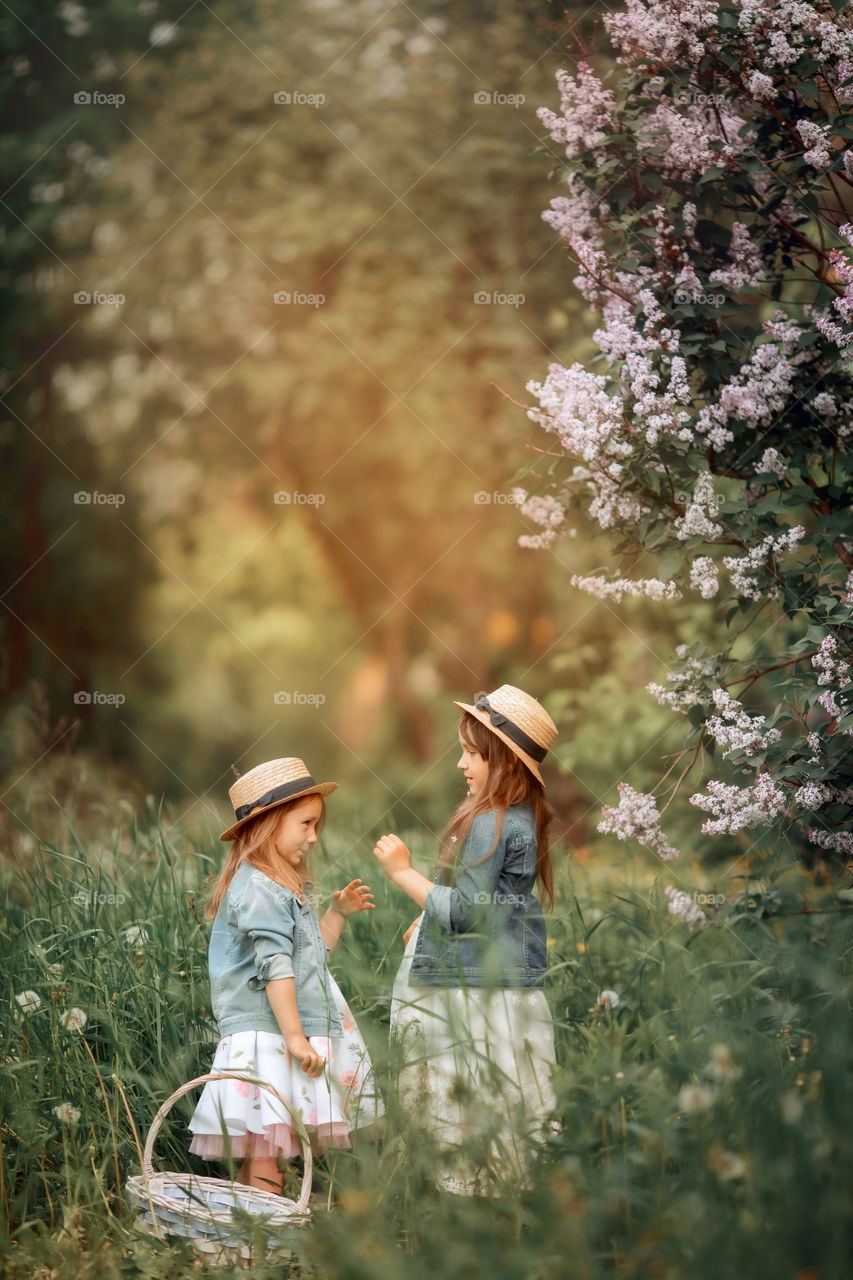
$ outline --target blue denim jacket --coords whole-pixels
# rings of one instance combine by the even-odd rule
[[[510,806],[504,814],[500,836],[491,856],[485,856],[496,842],[498,810],[478,814],[459,853],[454,886],[438,884],[441,868],[427,896],[410,972],[410,981],[416,985],[453,986],[543,987],[546,964],[546,927],[540,904],[531,891],[535,883],[537,866],[537,833],[532,806]]]
[[[311,904],[310,881],[305,902],[254,866],[244,862],[236,871],[214,919],[209,946],[209,963],[212,1009],[221,1036],[241,1030],[259,1030],[282,1034],[264,989],[268,981],[288,977],[294,977],[296,1002],[304,1035],[342,1035],[343,1029],[330,986],[327,959],[329,952],[320,932],[318,914]]]

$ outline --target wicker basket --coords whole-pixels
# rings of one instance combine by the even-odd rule
[[[247,1212],[260,1224],[275,1232],[279,1244],[285,1231],[303,1226],[308,1221],[313,1161],[310,1142],[301,1120],[291,1104],[275,1087],[249,1072],[229,1070],[213,1072],[196,1078],[178,1088],[160,1107],[150,1128],[143,1153],[142,1175],[129,1178],[126,1183],[126,1191],[137,1207],[140,1225],[161,1240],[170,1235],[179,1235],[189,1239],[198,1252],[213,1263],[252,1265],[252,1250],[246,1239],[245,1229],[232,1213],[233,1208]],[[304,1160],[304,1172],[299,1200],[294,1201],[279,1194],[227,1180],[181,1172],[155,1173],[151,1159],[155,1139],[164,1118],[178,1099],[197,1086],[222,1078],[247,1080],[271,1092],[287,1110],[302,1144]],[[268,1243],[267,1257],[283,1253]]]

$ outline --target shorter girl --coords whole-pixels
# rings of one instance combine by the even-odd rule
[[[216,883],[205,915],[214,921],[208,948],[212,1008],[220,1035],[211,1071],[234,1069],[252,1073],[275,1086],[297,1109],[316,1153],[330,1146],[350,1147],[349,1131],[372,1123],[383,1112],[366,1047],[344,997],[328,969],[326,958],[339,940],[347,916],[374,906],[370,889],[357,879],[333,894],[330,906],[320,921],[303,856],[315,843],[325,820],[324,797],[338,787],[337,782],[316,783],[300,758],[284,758],[261,764],[238,779],[229,792],[237,820],[219,839],[234,841],[229,858]],[[245,1080],[208,1081],[188,1126],[194,1135],[189,1150],[206,1159],[223,1159],[227,1151],[245,1158],[237,1180],[262,1189],[282,1191],[284,1175],[277,1160],[301,1155],[302,1146],[289,1114],[272,1094]]]
[[[555,1065],[553,1022],[543,989],[546,966],[546,928],[535,885],[553,902],[547,829],[553,815],[539,767],[558,730],[539,702],[513,686],[505,685],[471,705],[456,702],[463,712],[458,731],[461,753],[458,766],[467,784],[467,796],[453,812],[442,840],[434,883],[411,867],[409,851],[396,834],[381,837],[374,851],[386,875],[424,911],[407,933],[405,956],[393,988],[391,1031],[403,1040],[407,1063],[399,1079],[403,1101],[419,1111],[444,1152],[444,1166],[436,1181],[444,1189],[463,1194],[494,1192],[499,1185],[528,1183],[530,1141],[539,1138],[556,1104],[550,1075]]]

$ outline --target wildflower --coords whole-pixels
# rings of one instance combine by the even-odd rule
[[[729,1046],[723,1043],[718,1043],[712,1046],[708,1071],[715,1079],[722,1083],[730,1082],[740,1077],[742,1072],[734,1063]]]
[[[709,1166],[722,1181],[728,1181],[743,1177],[746,1170],[745,1159],[736,1153],[726,1150],[720,1144],[716,1144],[708,1150],[707,1159]]]
[[[137,953],[141,952],[146,944],[150,941],[149,935],[146,929],[142,927],[133,925],[127,927],[124,931],[124,938],[126,943],[131,946],[135,946]]]
[[[715,1099],[714,1091],[706,1086],[695,1084],[682,1085],[677,1098],[677,1105],[680,1113],[693,1114],[709,1109],[713,1104]]]
[[[801,1118],[804,1110],[804,1104],[800,1095],[792,1091],[788,1091],[780,1097],[779,1106],[780,1116],[785,1124],[794,1124]]]
[[[78,1031],[82,1032],[88,1020],[87,1015],[84,1010],[78,1007],[72,1007],[63,1014],[60,1020],[65,1029],[71,1031]]]
[[[600,1008],[615,1008],[620,1002],[620,997],[616,992],[610,989],[600,991],[597,1003]]]
[[[668,907],[669,912],[689,925],[691,932],[695,924],[703,926],[707,923],[708,918],[702,909],[686,892],[679,890],[671,885],[666,885],[664,892],[670,899]]]
[[[53,1112],[62,1123],[71,1124],[75,1123],[80,1119],[81,1111],[69,1102],[63,1102],[53,1108]]]
[[[14,998],[24,1013],[35,1011],[41,1006],[41,1000],[37,992],[29,989],[19,993]]]

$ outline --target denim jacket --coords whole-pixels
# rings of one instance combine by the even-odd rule
[[[410,981],[415,985],[452,986],[543,987],[546,964],[546,928],[541,906],[532,892],[537,870],[537,833],[532,806],[510,806],[504,814],[500,836],[492,854],[486,857],[497,836],[498,810],[477,814],[459,854],[454,886],[439,884],[440,868],[428,893],[410,972]]]
[[[308,891],[305,902],[254,866],[244,862],[236,871],[214,919],[209,946],[209,963],[212,1009],[221,1036],[241,1030],[259,1030],[281,1035],[281,1030],[264,989],[268,981],[293,976],[297,1007],[304,1035],[341,1036],[343,1028],[331,990],[327,962],[329,951],[320,933],[319,919]]]

